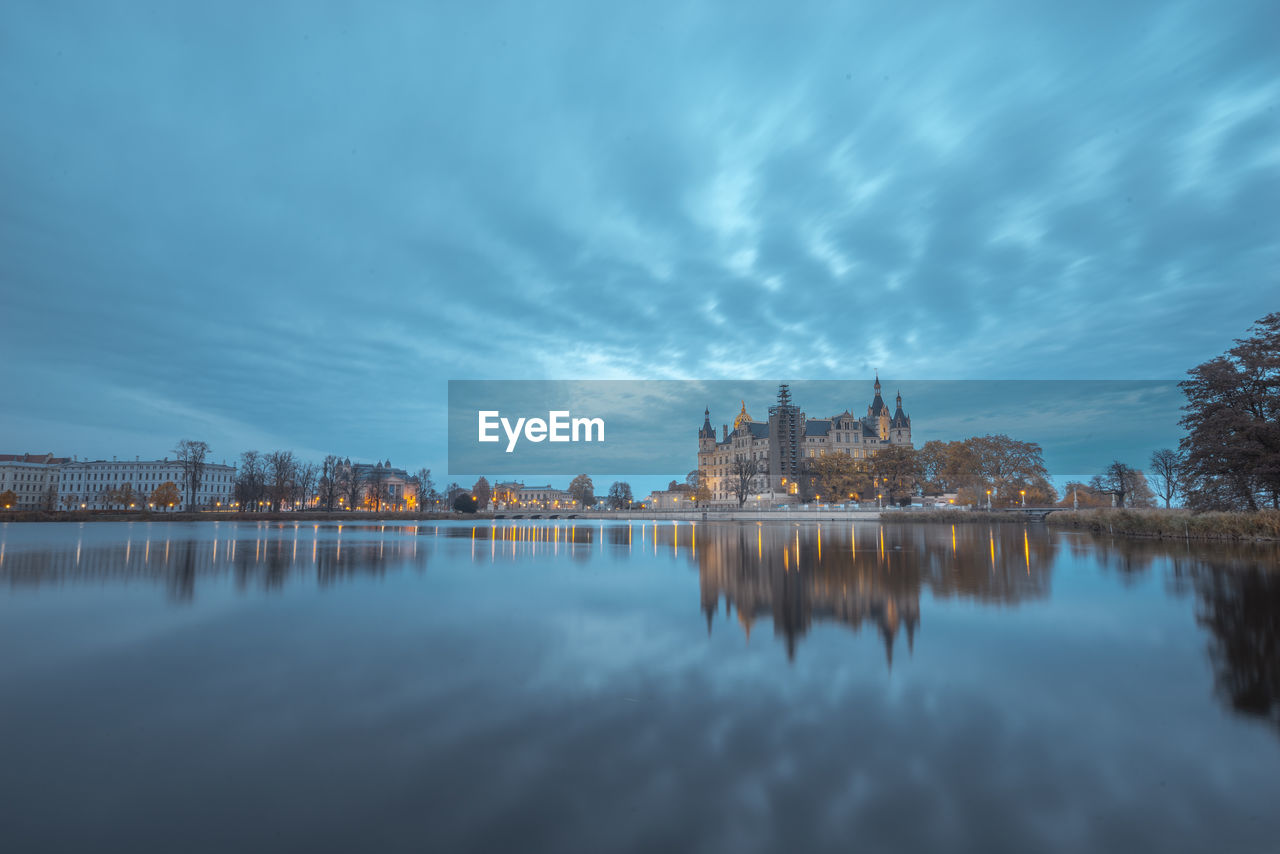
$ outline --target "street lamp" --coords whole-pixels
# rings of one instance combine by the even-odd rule
[[[988,501],[988,508],[989,512],[992,508],[991,499],[992,489],[988,489],[986,490]]]
[[[1024,488],[1021,492],[1021,506],[1025,508],[1025,499],[1026,491]]]

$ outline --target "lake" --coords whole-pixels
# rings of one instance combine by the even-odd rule
[[[6,851],[700,851],[1276,851],[1280,834],[1280,571],[1276,548],[1100,539],[1031,525],[562,522],[535,523],[126,523],[0,524],[0,844]]]

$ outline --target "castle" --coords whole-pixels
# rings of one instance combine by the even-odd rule
[[[710,494],[709,506],[737,507],[735,461],[754,461],[758,473],[752,477],[749,492],[753,502],[796,501],[800,495],[807,460],[831,453],[845,453],[855,459],[872,457],[882,448],[893,446],[912,446],[910,417],[903,411],[901,393],[896,396],[896,408],[891,414],[881,395],[881,385],[877,375],[874,384],[874,396],[865,417],[858,417],[847,410],[826,419],[811,419],[792,401],[789,386],[780,385],[776,404],[768,408],[768,421],[755,421],[747,412],[744,400],[731,429],[724,423],[719,440],[710,421],[709,407],[704,412],[704,423],[698,432],[698,471]]]

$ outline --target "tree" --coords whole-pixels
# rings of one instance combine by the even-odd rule
[[[1140,506],[1151,500],[1151,493],[1141,472],[1116,459],[1107,468],[1102,474],[1094,477],[1090,484],[1093,491],[1114,496],[1117,507],[1125,507],[1128,500],[1129,506]]]
[[[688,473],[686,480],[686,485],[691,491],[691,500],[697,505],[711,501],[711,493],[705,477],[701,471],[696,469]]]
[[[188,508],[193,507],[203,479],[206,465],[206,459],[209,448],[208,444],[203,441],[183,439],[179,441],[173,452],[182,469],[183,487],[186,491]]]
[[[580,474],[572,480],[569,486],[568,491],[584,508],[595,504],[596,500],[594,494],[594,486],[590,477],[585,474]]]
[[[933,440],[925,443],[917,453],[917,462],[922,488],[926,494],[935,495],[957,491],[964,486],[973,484],[977,477],[977,458],[971,447],[964,441],[947,442]]]
[[[326,456],[322,462],[318,480],[318,492],[320,504],[324,510],[331,512],[338,501],[340,493],[339,466],[341,462],[340,458],[332,454]]]
[[[1155,451],[1150,458],[1150,465],[1156,492],[1164,501],[1166,509],[1170,507],[1173,497],[1179,494],[1181,486],[1181,471],[1184,461],[1183,455],[1176,451],[1168,448]]]
[[[893,445],[880,450],[868,461],[878,494],[883,494],[887,503],[892,503],[898,498],[910,495],[915,489],[920,478],[919,465],[914,449],[907,446]]]
[[[119,503],[122,509],[131,509],[141,500],[130,483],[126,483],[114,490],[114,500]]]
[[[616,510],[625,509],[629,509],[633,500],[632,490],[628,482],[614,482],[611,486],[608,493],[607,498],[610,508]]]
[[[1197,509],[1257,509],[1262,502],[1280,509],[1280,311],[1258,320],[1244,339],[1237,339],[1227,353],[1193,368],[1180,386],[1186,399],[1180,424],[1188,431],[1179,444],[1184,457],[1179,475],[1187,505]]]
[[[420,468],[415,477],[417,483],[418,493],[418,504],[420,509],[424,509],[428,503],[434,504],[437,499],[434,482],[433,482],[430,469],[426,468]]]
[[[155,488],[151,494],[149,500],[157,509],[163,510],[167,509],[172,512],[173,507],[181,503],[182,495],[178,485],[171,481],[166,481]]]
[[[339,472],[339,492],[348,510],[356,510],[359,506],[363,488],[363,483],[355,466],[347,459],[341,465]]]
[[[492,491],[489,483],[485,477],[480,476],[472,488],[472,494],[476,501],[478,509],[482,510],[488,507],[492,496]]]
[[[235,489],[236,499],[242,509],[257,509],[260,502],[264,500],[266,488],[266,467],[264,457],[257,451],[242,452]]]
[[[273,510],[279,512],[282,508],[283,503],[290,498],[292,485],[295,478],[295,460],[292,451],[277,450],[267,455],[266,464],[267,493]]]
[[[312,501],[312,496],[316,494],[318,475],[317,466],[313,463],[300,463],[296,463],[292,502],[295,509],[304,508]]]
[[[13,490],[9,489],[0,494],[0,509],[9,510],[16,508],[18,503],[18,496]]]
[[[811,478],[815,494],[819,496],[827,496],[829,500],[837,501],[858,499],[872,486],[866,463],[861,460],[856,460],[844,451],[821,455],[808,461],[808,472]]]
[[[375,512],[380,511],[388,499],[387,472],[380,463],[375,463],[366,473],[364,479],[364,503],[372,508]]]
[[[50,484],[44,491],[41,496],[41,509],[52,511],[56,510],[57,504],[58,489],[56,485]]]
[[[753,459],[748,459],[744,456],[740,456],[733,463],[730,469],[734,494],[737,499],[739,508],[743,506],[750,492],[753,479],[759,472],[758,462]]]
[[[1049,491],[1046,500],[1056,496],[1056,492],[1048,484],[1048,472],[1044,464],[1042,449],[1037,443],[1015,440],[1004,434],[994,434],[965,440],[967,451],[960,451],[958,457],[962,465],[972,465],[972,478],[964,478],[979,494],[989,488],[1006,505],[1010,506],[1021,502],[1021,490]],[[965,459],[970,456],[973,462],[966,463]]]
[[[459,491],[451,503],[454,510],[465,513],[475,513],[477,509],[478,503],[472,495],[464,491]]]

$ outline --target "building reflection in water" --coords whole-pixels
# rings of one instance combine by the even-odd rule
[[[427,553],[414,535],[418,526],[380,525],[261,525],[248,536],[242,527],[232,536],[210,539],[166,535],[164,528],[109,544],[85,544],[78,538],[74,547],[34,550],[11,550],[0,554],[0,579],[13,588],[96,582],[151,581],[164,586],[174,601],[192,601],[198,581],[232,577],[237,589],[279,590],[290,580],[311,580],[325,586],[349,576],[383,574],[391,567],[410,565],[425,569]]]
[[[882,639],[890,667],[899,635],[911,651],[921,619],[920,597],[926,587],[934,597],[966,597],[994,603],[1011,603],[1047,596],[1052,548],[1044,531],[1009,526],[987,527],[792,525],[760,524],[753,527],[710,525],[700,527],[697,561],[700,576],[702,604],[709,633],[722,601],[726,618],[735,615],[748,640],[757,621],[771,616],[775,635],[784,641],[789,657],[794,657],[797,643],[817,620],[841,623],[858,632],[865,625],[873,626]]]
[[[1155,572],[1171,595],[1193,599],[1197,623],[1205,630],[1216,693],[1232,710],[1264,720],[1280,731],[1280,549],[1275,546],[1133,540],[1082,535],[1052,535],[1042,526],[1000,525],[988,526],[684,523],[582,524],[566,520],[555,524],[401,525],[394,524],[226,526],[214,539],[191,537],[192,529],[166,525],[140,526],[118,539],[94,532],[35,547],[21,547],[0,537],[0,583],[14,588],[142,580],[162,585],[174,601],[192,601],[200,581],[230,577],[238,589],[278,590],[293,580],[329,585],[348,577],[377,575],[403,568],[425,569],[430,550],[422,538],[467,539],[472,561],[523,561],[533,557],[585,561],[601,554],[612,560],[673,559],[697,568],[701,609],[711,633],[718,618],[736,621],[748,641],[759,622],[768,618],[790,657],[815,623],[832,622],[860,631],[867,625],[879,634],[890,666],[900,639],[910,653],[922,626],[921,597],[966,599],[1001,607],[1048,597],[1055,560],[1098,566],[1124,584],[1136,584]]]

